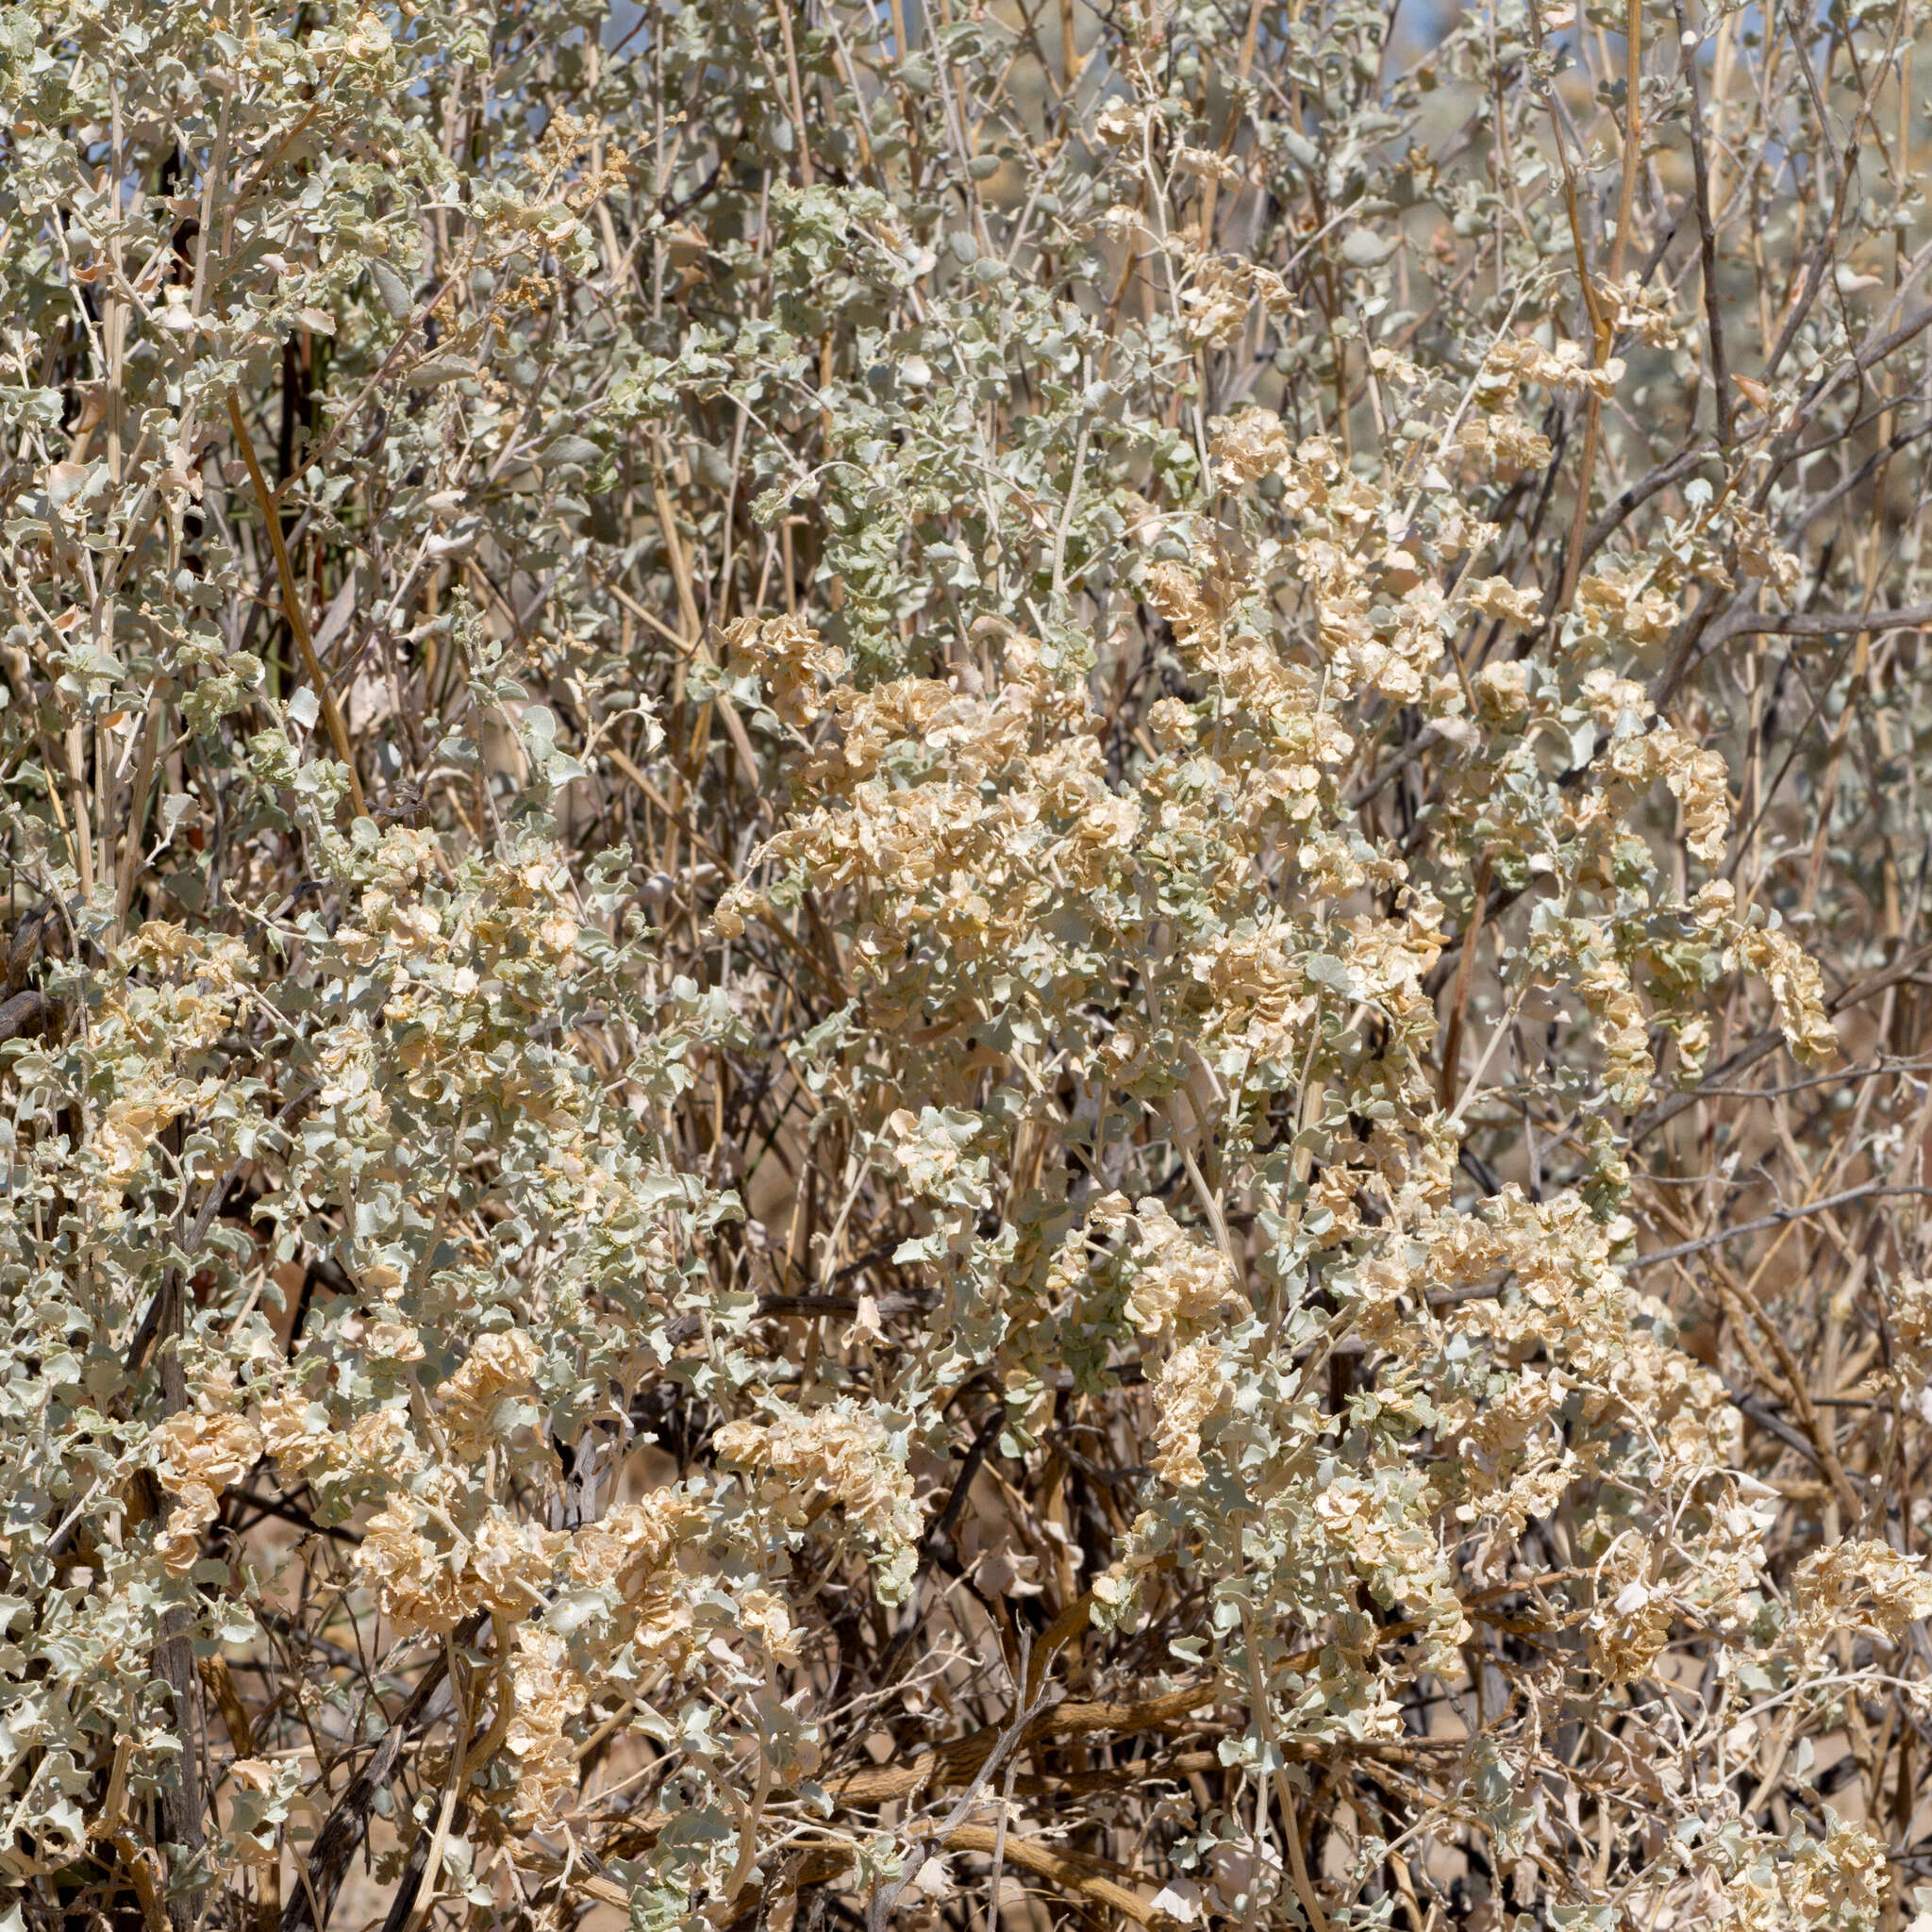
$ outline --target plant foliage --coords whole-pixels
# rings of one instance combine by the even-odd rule
[[[1702,0],[1487,0],[1448,19],[1360,0],[30,0],[0,7],[0,1925],[277,1932],[629,1922],[640,1932],[908,1926],[1873,1928],[1932,1911],[1923,1773],[1932,1738],[1927,1028],[1927,241],[1908,0],[1710,11]]]

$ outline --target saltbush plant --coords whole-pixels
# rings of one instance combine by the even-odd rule
[[[1355,0],[31,0],[0,8],[0,1925],[274,1932],[629,1923],[642,1932],[845,1926],[1893,1928],[1927,1922],[1932,1282],[1928,1274],[1925,435],[1932,293],[1909,0],[1715,11],[1707,0],[1487,0],[1453,16]]]

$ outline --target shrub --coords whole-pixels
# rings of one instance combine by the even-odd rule
[[[20,1926],[569,1924],[601,1905],[650,1928],[1107,1922],[1142,1925],[1898,1927],[1918,1908],[1928,1685],[1925,934],[1924,234],[1906,8],[1707,12],[1499,0],[1444,21],[1340,0],[627,5],[32,0],[0,8],[0,810],[8,926],[0,1019],[3,1909]]]

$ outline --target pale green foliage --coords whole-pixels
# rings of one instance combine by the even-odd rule
[[[1932,1295],[1924,1278],[1921,891],[1923,308],[1907,13],[1535,15],[1509,0],[1437,24],[1362,5],[761,6],[33,4],[0,7],[0,819],[11,909],[0,1024],[1,1771],[10,1813],[0,1887],[24,1924],[564,1924],[599,1903],[647,1927],[1018,1921],[1017,1877],[1054,1923],[1893,1928],[1922,1871]]]

